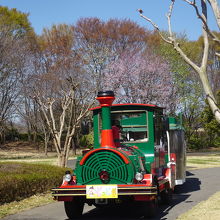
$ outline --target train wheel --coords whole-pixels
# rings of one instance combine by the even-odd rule
[[[64,206],[66,214],[67,215],[69,219],[73,219],[80,218],[82,215],[84,206],[84,202],[82,198],[78,197],[75,198],[71,201],[66,201],[64,202]]]
[[[160,197],[161,195],[161,202],[164,204],[169,204],[167,205],[171,204],[172,200],[172,193],[173,195],[172,189],[168,188],[169,189],[165,189],[165,190],[161,192]]]
[[[158,203],[157,199],[156,199],[149,201],[145,202],[144,207],[144,216],[148,218],[151,218],[155,216],[157,212],[158,207]]]

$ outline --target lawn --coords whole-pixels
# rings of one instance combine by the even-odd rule
[[[210,197],[208,200],[200,202],[200,203],[195,206],[189,211],[181,215],[176,219],[179,220],[216,220],[220,219],[220,192],[217,192],[217,193]]]
[[[218,153],[212,153],[212,154],[196,156],[187,156],[187,165],[188,169],[200,169],[205,168],[220,167],[220,154]]]

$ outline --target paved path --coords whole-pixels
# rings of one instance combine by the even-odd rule
[[[160,206],[158,212],[157,218],[152,219],[155,220],[174,220],[181,214],[189,210],[195,205],[201,201],[205,200],[213,194],[218,191],[220,191],[220,168],[211,168],[207,169],[195,170],[187,172],[187,179],[186,183],[182,186],[177,188],[176,192],[174,196],[173,202],[171,206]],[[55,203],[25,211],[15,215],[12,215],[2,219],[7,220],[66,220],[68,219],[65,214],[62,201]],[[86,205],[84,211],[82,220],[117,220],[121,219],[130,220],[137,220],[142,219],[138,212],[133,209],[129,209],[119,213],[117,209],[95,209],[94,207],[90,207]]]

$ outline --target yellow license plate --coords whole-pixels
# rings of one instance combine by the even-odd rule
[[[118,189],[117,185],[87,185],[86,188],[86,197],[87,199],[91,199],[108,198],[118,198]]]

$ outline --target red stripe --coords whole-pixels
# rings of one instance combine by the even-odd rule
[[[143,184],[122,184],[124,185],[120,184],[121,185],[117,184],[115,185],[117,185],[119,189],[123,187],[126,187],[124,188],[129,187],[142,187],[144,186],[149,187],[147,185]],[[81,189],[79,188],[83,189],[86,188],[86,185],[66,185],[68,186],[63,186],[58,188],[78,188]],[[96,185],[95,183],[94,185]]]
[[[115,104],[111,105],[114,107],[115,106],[138,106],[153,107],[158,108],[162,108],[164,107],[160,107],[156,105],[151,104],[147,104],[133,103],[126,103],[124,104]],[[94,110],[102,108],[99,106],[97,107],[95,107],[88,110]]]
[[[119,155],[127,165],[128,164],[130,163],[127,157],[123,154],[117,150],[115,149],[103,147],[101,148],[95,149],[90,151],[84,156],[80,162],[80,165],[83,165],[89,156],[94,153],[98,151],[102,151],[104,150],[111,151]]]

